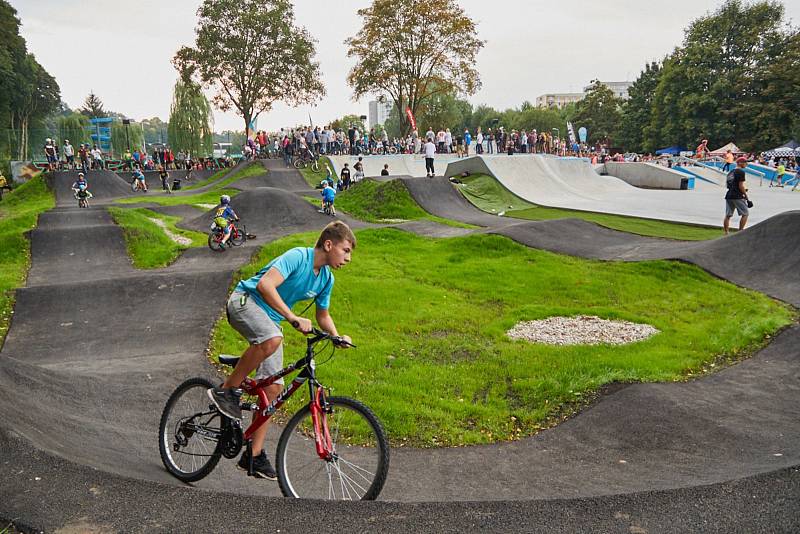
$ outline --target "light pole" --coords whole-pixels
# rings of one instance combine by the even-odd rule
[[[130,119],[123,119],[122,122],[125,127],[127,148],[128,152],[130,152],[129,131]]]

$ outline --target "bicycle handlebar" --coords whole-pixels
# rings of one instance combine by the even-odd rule
[[[325,339],[329,339],[336,345],[347,346],[355,348],[355,345],[345,340],[340,336],[334,336],[328,333],[318,329],[312,326],[312,331],[309,333],[314,336],[308,340],[308,343],[312,345],[320,341]]]

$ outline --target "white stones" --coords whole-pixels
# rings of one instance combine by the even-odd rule
[[[561,346],[568,345],[627,344],[642,341],[660,332],[650,325],[614,320],[608,320],[593,316],[577,316],[575,317],[552,317],[541,320],[520,322],[507,332],[508,337],[534,342]]]
[[[162,220],[155,218],[147,218],[151,221],[163,229],[167,236],[176,243],[177,243],[183,246],[189,246],[192,244],[192,240],[190,239],[174,233],[169,230],[166,224]]]

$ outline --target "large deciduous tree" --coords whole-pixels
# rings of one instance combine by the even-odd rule
[[[174,89],[168,128],[169,145],[176,151],[187,152],[196,156],[203,156],[212,154],[213,140],[212,116],[210,105],[202,91],[200,85],[188,78],[180,77],[176,83]]]
[[[800,67],[789,60],[791,39],[798,31],[785,25],[783,4],[769,1],[746,3],[740,0],[728,0],[717,11],[692,22],[686,31],[683,44],[665,60],[654,94],[650,125],[645,131],[644,143],[649,149],[678,143],[693,147],[701,138],[707,138],[714,147],[733,140],[744,150],[753,150],[766,141],[775,142],[790,130],[785,119],[766,139],[759,139],[759,129],[765,126],[758,118],[796,115],[797,107],[791,108],[791,94],[797,94],[796,86],[772,86],[775,92],[767,94],[768,72],[772,65],[791,71]]]
[[[619,144],[627,150],[637,152],[644,151],[653,152],[656,147],[644,144],[644,132],[650,123],[653,98],[661,75],[661,64],[656,61],[646,65],[644,70],[628,90],[629,99],[622,104],[622,118],[619,130]]]
[[[582,100],[577,103],[575,115],[573,119],[576,129],[582,126],[587,128],[589,142],[615,142],[620,120],[620,99],[616,97],[611,89],[598,80],[594,80],[592,85]]]
[[[356,35],[346,40],[348,55],[358,61],[348,75],[348,82],[353,90],[353,96],[357,99],[368,94],[387,95],[393,99],[403,136],[412,128],[405,112],[407,106],[415,116],[422,105],[436,95],[472,95],[480,88],[480,78],[475,66],[476,56],[485,43],[477,37],[476,24],[454,0],[373,0],[372,5],[357,12],[363,19],[362,28]],[[418,128],[427,128],[418,121]]]
[[[182,75],[190,75],[201,82],[203,86],[216,90],[211,102],[223,112],[235,108],[244,118],[245,132],[262,112],[268,111],[275,102],[282,101],[292,105],[313,102],[325,94],[325,90],[320,78],[319,64],[313,60],[315,53],[315,41],[305,29],[295,25],[293,8],[290,0],[261,0],[257,2],[236,0],[204,0],[197,13],[199,17],[194,47],[183,47],[177,53],[173,62]]]

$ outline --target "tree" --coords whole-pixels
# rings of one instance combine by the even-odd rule
[[[686,32],[682,45],[664,61],[658,84],[654,93],[650,125],[645,133],[645,146],[653,147],[676,143],[693,146],[702,138],[708,139],[711,146],[718,146],[734,139],[744,150],[754,150],[758,144],[759,117],[774,115],[775,101],[765,97],[765,69],[779,61],[787,43],[796,30],[788,29],[784,23],[784,10],[781,4],[768,1],[747,4],[739,0],[728,0],[715,12],[692,22]],[[783,114],[796,114],[796,108],[791,108]],[[784,69],[792,67],[783,63]]]
[[[620,107],[621,101],[616,97],[611,89],[598,80],[594,80],[591,87],[582,100],[577,103],[575,115],[573,121],[576,128],[585,127],[588,131],[588,139],[589,143],[602,142],[608,143],[615,139],[620,120]]]
[[[144,137],[141,127],[133,122],[132,120],[130,124],[126,125],[120,120],[114,120],[111,124],[111,145],[112,155],[116,154],[118,156],[122,154],[125,150],[130,149],[131,151],[144,149]]]
[[[81,113],[90,118],[101,117],[106,117],[107,113],[101,100],[97,95],[90,91],[90,93],[85,100],[83,108],[81,108]]]
[[[294,25],[293,7],[289,0],[262,0],[258,2],[243,2],[239,0],[204,0],[198,11],[195,47],[182,47],[172,61],[182,76],[192,75],[205,86],[217,91],[211,100],[218,109],[225,111],[236,108],[243,117],[246,131],[262,112],[268,111],[276,101],[282,101],[292,105],[313,102],[326,93],[320,78],[319,64],[313,60],[315,53],[314,40],[305,29]]]
[[[368,94],[387,94],[393,99],[403,136],[410,131],[410,123],[404,111],[408,106],[416,118],[422,106],[436,95],[472,95],[480,88],[479,72],[474,68],[476,55],[486,43],[477,38],[476,25],[454,0],[373,0],[372,6],[357,11],[363,22],[361,31],[344,42],[348,47],[348,57],[355,57],[357,62],[348,75],[348,83],[353,89],[354,100]],[[418,119],[418,128],[425,128]]]
[[[426,101],[422,103],[416,116],[418,128],[425,132],[429,126],[435,130],[449,128],[452,132],[461,131],[468,126],[472,111],[471,103],[457,97],[455,92],[449,93],[436,93]]]
[[[356,128],[363,133],[366,129],[365,125],[363,121],[359,115],[354,115],[346,115],[342,117],[331,122],[331,127],[336,130],[341,130],[345,132],[349,129],[350,125],[352,125]]]
[[[88,131],[89,125],[88,119],[82,114],[73,112],[69,115],[60,117],[57,121],[58,137],[61,142],[68,138],[73,146],[78,146],[82,143],[90,143]]]
[[[139,127],[144,133],[144,141],[147,145],[167,143],[169,139],[168,132],[169,124],[158,117],[154,117],[149,119],[144,119],[139,122]]]
[[[640,152],[644,151],[653,152],[656,147],[648,146],[645,150],[644,136],[645,130],[650,123],[654,95],[660,79],[661,71],[661,66],[657,61],[646,65],[644,70],[628,90],[629,99],[622,104],[622,117],[619,132],[619,144],[629,151]]]
[[[175,84],[168,128],[169,142],[173,150],[185,152],[198,156],[211,155],[213,147],[212,134],[213,130],[212,123],[213,119],[209,103],[198,84],[187,77],[179,79]]]

